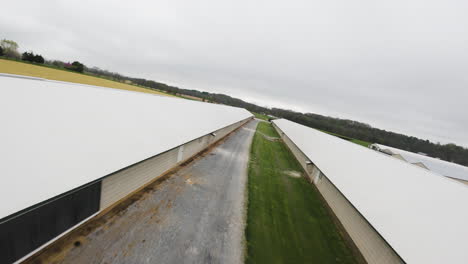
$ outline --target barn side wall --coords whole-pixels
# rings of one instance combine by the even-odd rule
[[[38,204],[0,220],[0,263],[12,263],[26,257],[34,251],[82,224],[93,215],[114,205],[139,189],[160,177],[168,171],[188,160],[200,152],[206,149],[252,119],[247,118],[182,145],[117,172]]]
[[[359,250],[367,263],[385,264],[404,263],[404,262],[385,240],[379,234],[371,225],[320,170],[313,162],[313,157],[307,157],[281,129],[273,123],[274,127],[293,154],[307,173],[310,181],[314,183],[324,199],[344,228],[355,245]],[[320,155],[320,150],[317,150],[317,155]]]
[[[100,210],[103,210],[127,196],[140,188],[162,176],[164,173],[189,159],[195,155],[221,139],[249,120],[243,120],[204,136],[144,161],[138,164],[109,176],[102,180]]]

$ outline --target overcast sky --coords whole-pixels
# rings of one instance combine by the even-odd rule
[[[226,93],[261,105],[281,107],[366,122],[373,126],[443,143],[454,142],[468,147],[468,1],[396,0],[389,1],[361,0],[258,1],[186,0],[151,1],[17,1],[3,2],[0,18],[0,38],[13,39],[19,43],[21,51],[32,50],[44,55],[47,59],[78,60],[89,66],[95,66],[131,76],[152,79],[185,88]]]

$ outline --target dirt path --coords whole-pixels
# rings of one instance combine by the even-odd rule
[[[203,157],[191,163],[163,182],[154,190],[131,205],[114,218],[94,230],[65,252],[59,252],[53,259],[55,263],[242,263],[244,250],[244,231],[245,223],[244,206],[249,150],[257,122],[254,120],[230,136],[225,141]]]

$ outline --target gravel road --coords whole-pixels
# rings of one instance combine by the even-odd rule
[[[244,232],[245,210],[244,206],[249,150],[258,120],[253,120],[240,129],[211,151],[180,170],[162,183],[156,190],[140,199],[123,211],[121,215],[99,227],[80,240],[81,244],[61,253],[60,262],[65,263],[229,263],[242,263],[244,251]]]

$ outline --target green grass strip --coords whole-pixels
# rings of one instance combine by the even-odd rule
[[[252,112],[255,117],[262,120],[268,121],[269,119],[270,118],[266,115],[258,113]]]
[[[302,168],[287,147],[280,141],[270,141],[260,134],[256,133],[253,141],[249,166],[248,191],[248,215],[246,231],[247,247],[246,263],[356,263],[352,253],[345,243],[315,188],[303,177],[295,177],[288,175],[287,171],[303,172]],[[280,137],[269,123],[260,122],[256,130],[271,137]]]

